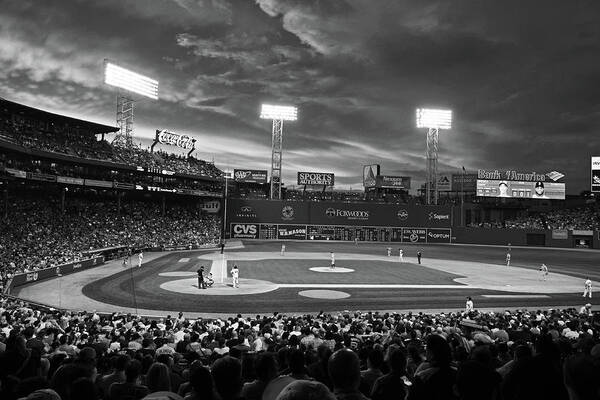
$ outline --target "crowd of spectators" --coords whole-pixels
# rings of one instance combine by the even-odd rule
[[[5,399],[183,399],[280,399],[407,399],[411,400],[562,399],[598,399],[600,387],[600,340],[598,319],[585,307],[581,309],[491,312],[409,313],[348,312],[312,315],[271,315],[251,317],[236,316],[222,319],[187,319],[184,315],[155,319],[126,314],[99,315],[93,312],[77,312],[38,308],[15,299],[3,297],[0,302],[0,398]]]
[[[217,216],[204,213],[199,208],[174,204],[166,206],[163,214],[162,206],[153,202],[131,201],[123,202],[117,211],[117,201],[96,201],[72,199],[66,202],[63,213],[60,200],[28,197],[19,197],[11,200],[6,217],[0,220],[0,277],[6,278],[15,273],[28,272],[81,259],[83,251],[118,246],[125,246],[136,248],[187,246],[191,245],[196,246],[212,243],[216,244],[219,240],[221,224]]]
[[[86,159],[105,161],[158,170],[167,170],[187,175],[217,178],[222,177],[222,171],[211,163],[191,157],[186,157],[165,152],[153,153],[135,146],[129,147],[113,146],[105,140],[98,140],[95,135],[77,130],[71,130],[56,128],[51,124],[44,123],[34,124],[23,122],[19,123],[5,118],[0,118],[0,139],[5,140],[24,147]]]
[[[600,209],[592,207],[581,207],[581,208],[558,210],[546,213],[544,216],[549,229],[565,229],[588,230],[600,230]]]
[[[470,227],[493,228],[526,229],[556,229],[579,230],[600,230],[600,209],[596,207],[582,207],[571,209],[562,209],[531,215],[527,215],[502,221],[492,221],[473,223],[469,224]]]

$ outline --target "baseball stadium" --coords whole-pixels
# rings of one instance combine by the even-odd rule
[[[598,53],[598,24],[581,5],[573,33],[558,10],[544,30],[537,10],[493,8],[486,20],[472,20],[435,0],[409,14],[406,2],[385,2],[379,7],[363,1],[217,1],[75,2],[71,5],[8,1],[0,17],[0,400],[388,400],[600,400],[600,305],[594,292],[600,285],[600,156],[594,156],[598,121],[597,95],[584,92],[597,81],[597,71],[572,71],[559,58],[592,66]],[[542,50],[550,52],[537,60],[527,57]],[[523,13],[529,17],[504,32]],[[546,37],[556,28],[556,46]],[[562,105],[573,95],[571,108]]]

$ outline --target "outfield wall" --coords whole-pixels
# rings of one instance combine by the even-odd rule
[[[529,246],[567,248],[591,248],[600,249],[600,231],[588,231],[527,229],[478,228],[462,227],[458,210],[448,206],[426,206],[367,203],[321,202],[306,202],[259,200],[229,199],[227,209],[226,234],[229,238],[242,239],[287,240],[324,240],[398,242],[427,243],[454,243],[475,244]]]
[[[448,206],[420,206],[368,203],[318,202],[298,202],[288,201],[229,199],[227,209],[227,223],[247,223],[321,225],[395,227],[451,228],[453,224],[452,208]]]

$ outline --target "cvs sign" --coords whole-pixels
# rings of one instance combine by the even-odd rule
[[[231,238],[240,238],[257,239],[259,230],[258,225],[254,224],[231,224]]]

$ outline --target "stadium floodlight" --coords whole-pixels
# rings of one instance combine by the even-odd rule
[[[416,110],[416,114],[417,128],[451,129],[452,121],[452,110],[436,109],[432,109],[420,108]]]
[[[283,121],[297,121],[297,107],[293,106],[286,106],[266,104],[262,104],[260,118],[272,120],[272,147],[271,170],[271,177],[270,198],[274,200],[281,200],[281,181],[282,151],[283,125]]]
[[[291,106],[283,106],[277,105],[263,104],[261,110],[260,118],[263,119],[280,120],[284,120],[293,121],[297,120],[297,107]]]
[[[105,62],[105,83],[109,85],[124,89],[131,92],[156,100],[158,99],[158,81],[116,65],[109,62]]]
[[[452,110],[440,109],[418,108],[416,111],[416,122],[417,128],[428,128],[426,147],[427,168],[426,189],[426,204],[437,204],[439,195],[437,171],[439,130],[442,129],[451,129],[452,123]]]

